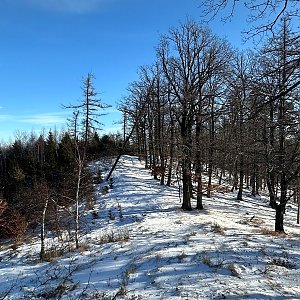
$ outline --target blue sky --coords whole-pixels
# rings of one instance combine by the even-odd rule
[[[78,103],[82,94],[81,87],[83,78],[91,71],[95,76],[95,88],[103,102],[112,106],[102,120],[104,127],[102,133],[111,132],[117,128],[121,117],[116,108],[118,102],[125,96],[128,84],[137,79],[137,71],[140,66],[150,64],[155,60],[155,47],[158,43],[160,34],[166,33],[170,27],[176,26],[188,18],[199,20],[201,15],[200,0],[52,0],[0,0],[0,7],[0,140],[14,139],[17,133],[34,131],[39,133],[43,129],[47,133],[50,128],[59,130],[65,126],[69,112],[62,108],[63,104]],[[245,25],[243,16],[240,12],[232,22],[224,24],[215,19],[210,25],[214,32],[229,39],[234,46],[239,46],[242,40],[240,32]]]

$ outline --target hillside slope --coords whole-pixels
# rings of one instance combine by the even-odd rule
[[[14,250],[7,246],[2,246],[0,253],[0,299],[300,299],[300,227],[296,223],[296,211],[292,204],[288,205],[285,224],[287,235],[273,235],[274,211],[268,207],[268,198],[252,198],[246,195],[243,201],[235,201],[235,193],[214,194],[212,199],[204,199],[205,210],[188,212],[181,211],[177,188],[160,186],[158,181],[152,180],[149,173],[135,157],[123,156],[113,175],[113,187],[106,195],[102,193],[103,186],[98,184],[97,200],[94,206],[84,213],[82,221],[81,251],[65,251],[72,246],[53,238],[48,238],[48,248],[61,249],[62,255],[49,262],[39,263],[39,239],[35,238]],[[95,168],[101,165],[96,163]]]

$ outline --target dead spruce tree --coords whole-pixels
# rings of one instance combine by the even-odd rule
[[[88,159],[87,154],[88,145],[94,131],[100,129],[101,124],[99,117],[104,114],[99,111],[109,106],[103,104],[100,99],[97,98],[97,94],[94,88],[94,82],[93,84],[94,75],[90,73],[83,80],[83,84],[82,88],[83,92],[83,97],[78,105],[69,105],[64,107],[73,109],[73,117],[70,121],[70,131],[74,144],[74,154],[76,162],[76,174],[77,182],[74,203],[75,201],[75,242],[77,250],[79,247],[80,214],[79,209],[80,200],[83,192],[83,180],[87,175],[85,171],[86,164]]]

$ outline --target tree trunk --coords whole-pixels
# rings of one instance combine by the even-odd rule
[[[191,177],[189,164],[187,160],[185,159],[184,159],[182,167],[182,178],[183,192],[183,196],[182,209],[185,210],[192,210],[191,203],[191,197],[190,199],[191,194],[190,187]]]
[[[208,165],[208,178],[207,193],[207,197],[210,198],[211,198],[212,184],[212,166],[210,162]]]
[[[110,178],[120,159],[125,150],[128,143],[137,125],[138,120],[133,125],[133,126],[125,141],[124,141],[122,149],[121,149],[119,154],[116,159],[110,171],[105,180],[108,181]]]
[[[202,210],[203,208],[204,210],[203,204],[202,197],[203,199],[202,195],[203,197],[202,188],[202,180],[201,169],[199,173],[197,173],[197,204],[196,209]]]
[[[259,195],[259,191],[261,187],[261,179],[259,174],[259,170],[257,170],[255,179],[256,185],[256,195]],[[257,166],[256,168],[258,168]]]
[[[40,238],[41,244],[40,255],[40,259],[43,260],[45,259],[45,221],[47,208],[48,206],[49,199],[48,196],[45,202],[43,211],[42,216],[41,233]]]
[[[213,162],[214,147],[215,131],[215,122],[214,103],[214,98],[211,98],[210,101],[211,110],[210,115],[209,137],[208,162],[208,180],[207,193],[207,197],[210,198],[211,196],[212,186],[212,182]]]
[[[203,205],[203,195],[202,188],[203,190],[202,181],[202,169],[201,148],[201,128],[202,123],[201,112],[201,106],[199,102],[199,104],[198,113],[196,119],[196,138],[195,136],[196,142],[196,162],[195,160],[196,166],[195,174],[197,181],[197,204],[196,209],[201,210],[204,208]],[[221,175],[219,176],[222,176],[222,172],[221,170]]]
[[[148,142],[146,133],[145,122],[147,121],[144,121],[143,124],[142,134],[143,142],[143,156],[145,160],[145,168],[148,169],[149,167],[149,159]],[[125,150],[125,146],[128,142],[127,137],[124,142],[123,150]],[[120,152],[123,153],[124,153],[124,151]],[[138,127],[137,130],[138,132]]]
[[[284,227],[283,223],[284,219],[285,209],[287,201],[287,190],[288,186],[285,173],[284,171],[281,175],[280,182],[280,204],[275,204],[276,215],[275,220],[275,231],[278,232],[284,232]]]
[[[242,200],[243,187],[244,173],[244,156],[242,153],[240,156],[240,173],[239,184],[239,188],[237,196],[237,200]]]
[[[253,168],[253,174],[252,174],[250,179],[251,191],[251,196],[256,196],[256,181],[255,168]]]
[[[269,200],[270,198],[269,204],[271,208],[275,209],[276,204],[275,187],[275,180],[273,171],[271,171],[267,176],[267,185],[269,193]]]
[[[284,232],[284,227],[283,223],[284,219],[285,205],[277,204],[275,206],[276,213],[275,220],[275,231],[278,232]]]
[[[223,170],[222,168],[220,171],[220,174],[218,184],[221,185],[222,184]],[[225,172],[224,171],[224,173],[225,173]]]
[[[79,223],[79,201],[81,185],[82,173],[82,169],[81,162],[79,162],[78,168],[78,172],[77,177],[78,175],[77,182],[76,193],[75,204],[76,208],[75,223],[75,243],[76,249],[79,249],[79,232],[80,228]]]
[[[237,190],[238,181],[237,168],[237,163],[235,160],[234,166],[233,181],[233,185],[231,191],[232,192],[235,190]]]
[[[171,112],[170,115],[170,128],[171,132],[170,139],[169,156],[169,162],[168,173],[167,182],[167,186],[169,186],[171,185],[173,169],[174,153],[174,139],[175,133],[174,126],[175,128],[173,117]]]
[[[164,157],[162,157],[161,160],[161,172],[160,185],[164,185],[165,183],[165,164]]]
[[[182,149],[182,180],[183,196],[182,209],[187,210],[192,210],[191,203],[191,193],[192,195],[191,186],[191,148],[190,150],[191,145],[190,138],[189,134],[191,133],[191,128],[188,126],[187,115],[183,113],[181,125]]]
[[[297,188],[297,201],[298,205],[297,214],[297,224],[299,224],[300,220],[300,198],[299,191]]]

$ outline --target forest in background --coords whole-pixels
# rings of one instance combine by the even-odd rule
[[[79,206],[81,202],[93,203],[93,183],[99,183],[102,179],[101,173],[92,175],[87,166],[88,162],[100,157],[117,155],[122,144],[122,138],[117,134],[99,136],[98,132],[101,125],[99,118],[106,107],[97,97],[94,86],[92,73],[82,80],[83,97],[79,104],[64,106],[72,111],[72,117],[68,121],[68,131],[59,133],[50,131],[47,135],[42,134],[38,136],[34,134],[29,135],[23,134],[19,135],[11,145],[0,146],[0,185],[1,189],[0,208],[0,238],[12,238],[16,245],[23,242],[26,232],[37,229],[41,235],[42,245],[46,234],[46,229],[55,232],[58,236],[64,230],[75,230],[75,243],[78,248],[79,218]],[[66,216],[71,216],[71,220],[65,223]],[[44,255],[44,250],[42,246],[41,259]]]

